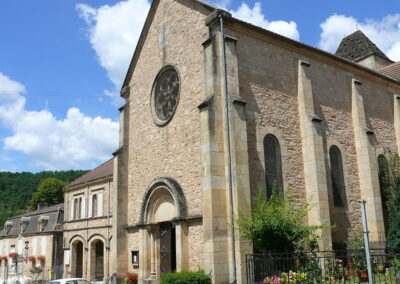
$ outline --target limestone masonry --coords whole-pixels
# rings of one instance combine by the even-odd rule
[[[332,229],[323,229],[320,233],[319,249],[324,250],[345,248],[349,229],[361,227],[359,199],[366,200],[368,222],[372,246],[379,247],[385,244],[385,229],[379,181],[379,163],[388,151],[399,152],[400,143],[400,65],[393,62],[360,31],[344,38],[335,55],[284,37],[233,18],[229,13],[197,0],[154,0],[135,51],[121,91],[125,104],[120,109],[120,140],[114,158],[65,187],[63,250],[63,277],[80,277],[100,281],[114,273],[122,277],[127,271],[139,274],[140,283],[155,283],[163,272],[203,269],[212,274],[213,284],[226,284],[235,279],[241,284],[246,282],[245,254],[253,252],[251,243],[239,236],[240,231],[231,232],[232,217],[237,217],[239,212],[250,213],[252,201],[260,190],[268,197],[274,189],[293,195],[300,204],[308,201],[313,204],[306,221],[311,225],[337,225]],[[0,235],[4,242],[12,237]],[[4,249],[8,254],[10,241]]]

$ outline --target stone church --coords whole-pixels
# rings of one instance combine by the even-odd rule
[[[267,198],[274,188],[295,197],[299,204],[309,202],[313,205],[307,217],[308,225],[336,225],[320,231],[319,250],[344,248],[349,228],[361,228],[359,199],[365,199],[372,246],[381,247],[385,242],[385,219],[379,182],[379,167],[387,151],[400,152],[400,63],[393,62],[359,30],[343,39],[334,55],[233,18],[229,13],[198,0],[154,0],[151,7],[120,93],[126,103],[120,109],[120,140],[114,158],[66,187],[64,239],[64,273],[99,280],[114,273],[122,277],[126,271],[138,273],[141,283],[152,283],[164,272],[202,269],[211,274],[214,284],[245,283],[246,276],[245,255],[253,252],[251,243],[240,237],[240,232],[232,225],[239,212],[250,214],[252,201],[260,190]]]
[[[120,110],[120,147],[114,154],[113,223],[111,245],[111,270],[121,276],[126,271],[138,272],[140,279],[158,279],[161,273],[201,268],[212,273],[214,283],[245,283],[245,253],[252,253],[252,247],[230,224],[239,211],[249,214],[252,200],[260,189],[270,195],[274,182],[280,191],[290,191],[300,202],[309,201],[314,204],[308,216],[309,225],[337,225],[334,229],[322,229],[319,247],[324,250],[342,246],[346,241],[348,228],[360,226],[359,199],[366,199],[371,242],[376,246],[385,244],[385,231],[378,175],[378,157],[388,150],[397,151],[400,144],[400,78],[396,75],[400,66],[393,62],[360,31],[345,38],[335,55],[284,37],[234,18],[227,12],[197,0],[154,0],[128,70],[121,93],[126,103]]]

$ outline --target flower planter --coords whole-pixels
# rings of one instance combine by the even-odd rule
[[[366,270],[360,270],[359,273],[360,282],[368,282],[368,271]]]

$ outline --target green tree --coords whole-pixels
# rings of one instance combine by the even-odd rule
[[[32,198],[29,203],[30,203],[30,210],[36,210],[39,203],[47,203],[49,206],[61,203],[63,203],[64,199],[64,195],[63,190],[64,187],[67,183],[55,178],[48,178],[41,180],[36,192],[33,193]]]
[[[309,204],[299,207],[291,197],[284,198],[283,194],[274,192],[268,201],[260,191],[252,208],[252,212],[251,216],[240,214],[236,220],[241,236],[252,241],[256,250],[260,252],[287,252],[311,250],[316,248],[318,237],[316,233],[317,230],[323,228],[323,226],[310,226],[304,225],[305,218],[310,208]]]
[[[0,229],[4,224],[5,220],[12,216],[19,215],[27,212],[29,208],[29,202],[32,198],[32,194],[36,191],[41,180],[47,178],[56,178],[69,183],[87,172],[83,170],[69,170],[67,171],[44,171],[36,173],[22,172],[18,172],[14,173],[10,172],[0,172]]]
[[[400,158],[398,154],[387,151],[388,160],[383,160],[383,165],[381,165],[380,170],[383,171],[383,179],[380,185],[384,187],[383,191],[386,196],[386,205],[388,212],[388,225],[387,246],[390,248],[400,248]]]

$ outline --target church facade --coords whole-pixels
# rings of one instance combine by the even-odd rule
[[[321,250],[345,245],[348,229],[361,226],[359,199],[366,200],[371,242],[377,247],[385,244],[385,229],[378,175],[378,157],[388,150],[397,152],[400,145],[400,84],[398,79],[377,70],[393,63],[373,46],[356,58],[330,54],[235,19],[228,13],[196,0],[155,0],[152,5],[121,92],[126,104],[121,108],[120,148],[115,152],[113,209],[112,270],[121,275],[126,271],[138,272],[140,279],[158,279],[163,272],[202,268],[213,275],[213,283],[227,283],[236,279],[239,284],[245,281],[245,254],[253,252],[249,242],[241,238],[237,229],[232,233],[232,217],[237,217],[239,212],[250,213],[252,200],[260,190],[270,195],[273,186],[296,197],[299,203],[308,201],[313,204],[307,222],[311,225],[337,225],[332,229],[322,229],[319,246]],[[340,50],[353,56],[352,51]]]

